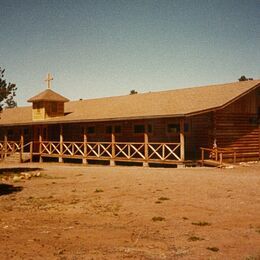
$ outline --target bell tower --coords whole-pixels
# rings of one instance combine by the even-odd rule
[[[59,117],[64,116],[64,103],[69,101],[68,99],[55,92],[51,89],[51,82],[53,78],[49,72],[45,80],[47,83],[47,89],[44,91],[33,97],[28,100],[28,102],[32,102],[32,117],[33,121],[44,120],[50,118]]]

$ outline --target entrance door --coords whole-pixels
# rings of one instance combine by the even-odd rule
[[[42,141],[46,141],[48,139],[48,135],[47,126],[34,126],[33,133],[34,147],[33,145],[34,149],[33,147],[34,152],[38,153],[39,151],[39,146],[40,136]]]

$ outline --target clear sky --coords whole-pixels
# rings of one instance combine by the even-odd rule
[[[128,94],[133,88],[139,92],[155,91],[185,87],[237,81],[242,74],[255,79],[260,79],[260,0],[155,0],[108,0],[104,1],[98,0],[0,0],[0,66],[6,69],[5,79],[18,85],[17,97],[18,105],[27,105],[27,99],[45,89],[44,77],[49,71],[54,75],[53,89],[72,100],[117,95]]]

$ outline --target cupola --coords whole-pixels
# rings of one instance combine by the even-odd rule
[[[64,103],[69,101],[68,99],[55,92],[51,89],[51,82],[54,78],[49,74],[48,74],[46,79],[45,80],[47,83],[47,89],[44,91],[33,97],[28,100],[28,102],[32,102],[32,117],[33,121],[42,120],[43,120],[56,117],[64,116]]]

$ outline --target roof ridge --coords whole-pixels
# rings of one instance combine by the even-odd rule
[[[223,83],[221,84],[205,85],[201,85],[193,87],[187,86],[189,87],[182,87],[174,89],[161,90],[157,91],[153,91],[143,92],[135,94],[128,94],[111,96],[101,97],[87,98],[85,99],[73,100],[69,102],[84,102],[92,100],[94,101],[95,100],[110,99],[124,97],[131,97],[143,95],[156,94],[164,93],[169,92],[182,91],[194,89],[198,89],[205,88],[221,86],[225,85],[240,84],[244,84],[254,82],[259,82],[260,84],[260,79],[255,80],[241,81]]]
[[[66,98],[60,94],[56,92],[51,89],[45,89],[45,90],[34,96],[27,100],[27,102],[44,101],[55,101],[66,102],[70,100]]]

